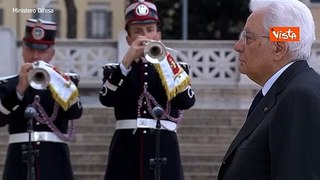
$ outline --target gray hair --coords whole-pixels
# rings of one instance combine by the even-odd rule
[[[263,25],[266,33],[269,34],[270,27],[279,26],[286,26],[284,27],[293,26],[300,28],[300,42],[288,42],[288,52],[289,50],[291,60],[306,60],[310,58],[311,51],[311,47],[315,39],[315,26],[313,17],[309,8],[303,3],[298,0],[250,0],[250,9],[252,12],[256,11],[260,11],[264,13]]]

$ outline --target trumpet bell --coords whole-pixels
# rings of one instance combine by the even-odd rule
[[[31,70],[28,75],[28,79],[29,85],[33,88],[38,90],[42,90],[47,89],[48,85],[49,87],[50,80],[50,76],[48,72],[45,69],[38,67]]]
[[[164,44],[162,42],[158,41],[151,41],[147,43],[144,49],[144,55],[147,61],[151,62],[152,63],[159,63],[165,58],[166,54],[166,48]]]

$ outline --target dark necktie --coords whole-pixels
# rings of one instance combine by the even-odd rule
[[[249,109],[247,117],[249,117],[249,116],[257,105],[261,100],[264,96],[263,97],[262,90],[260,90],[257,94],[253,100],[251,105]]]

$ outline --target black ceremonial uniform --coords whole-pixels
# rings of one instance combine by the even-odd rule
[[[18,75],[13,77],[1,80],[0,89],[0,126],[8,125],[8,130],[11,137],[17,135],[21,138],[18,133],[26,135],[27,130],[28,120],[24,116],[26,108],[33,102],[36,95],[40,97],[39,102],[45,111],[40,113],[46,113],[50,119],[56,117],[52,124],[43,124],[36,120],[33,120],[33,129],[36,134],[52,134],[54,128],[56,127],[59,130],[54,130],[58,134],[60,130],[60,135],[65,135],[67,132],[69,120],[78,119],[82,114],[82,108],[79,99],[65,112],[61,107],[57,106],[57,112],[54,111],[55,102],[49,90],[36,90],[30,87],[26,90],[22,101],[19,100],[16,92],[16,88],[19,79]],[[38,150],[38,155],[35,156],[35,161],[34,163],[36,180],[73,180],[73,172],[71,166],[68,145],[63,142],[38,141],[32,143],[34,150]],[[27,180],[27,158],[23,156],[22,151],[26,150],[27,142],[9,142],[3,176],[3,180]],[[77,84],[77,79],[73,77],[70,78]],[[63,141],[64,139],[57,138]]]
[[[166,93],[154,65],[150,63],[143,63],[140,60],[138,63],[133,62],[131,70],[126,77],[122,73],[119,65],[110,66],[108,65],[104,67],[104,84],[100,93],[100,102],[104,105],[110,107],[114,107],[115,116],[118,123],[124,120],[141,118],[154,119],[152,111],[152,107],[159,106],[165,110],[163,111],[173,118],[164,120],[175,124],[176,119],[181,115],[181,111],[189,108],[193,106],[195,102],[195,96],[190,86],[176,96],[168,104]],[[110,180],[149,180],[154,179],[154,171],[149,168],[149,159],[155,157],[155,130],[151,128],[139,128],[135,129],[117,129],[114,134],[109,151],[108,163],[106,171],[105,179]],[[179,144],[176,132],[168,130],[161,130],[160,157],[167,157],[167,164],[161,166],[161,179],[170,180],[182,180],[184,179],[182,166],[180,156]]]

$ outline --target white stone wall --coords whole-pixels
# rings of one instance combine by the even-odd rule
[[[0,63],[1,61],[0,68],[0,77],[9,76],[17,73],[18,61],[16,43],[17,43],[15,34],[12,30],[6,27],[4,27],[0,26]]]

